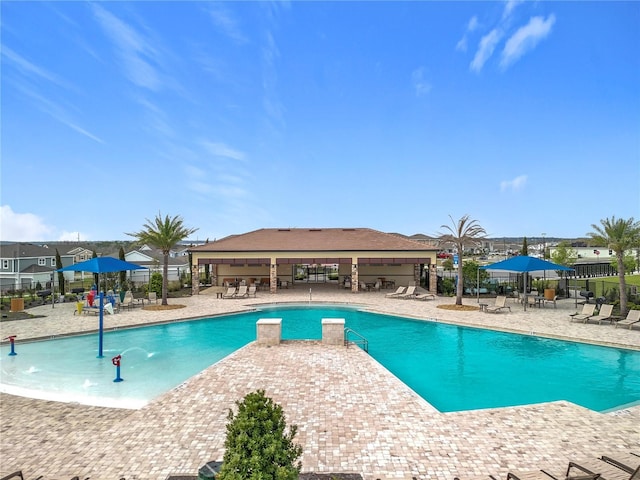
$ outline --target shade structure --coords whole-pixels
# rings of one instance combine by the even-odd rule
[[[491,270],[497,270],[521,273],[529,273],[537,271],[547,271],[551,270],[558,271],[573,271],[574,269],[538,258],[527,256],[516,256],[493,264],[480,267],[480,269]],[[524,288],[526,293],[527,283],[527,277],[525,274],[524,281]],[[525,300],[524,304],[524,308],[526,311],[527,303]]]
[[[112,257],[97,257],[89,260],[70,265],[57,270],[58,272],[71,271],[98,273],[110,273],[130,270],[145,269],[146,267]]]
[[[113,257],[97,257],[89,260],[58,269],[57,272],[74,271],[96,273],[96,274],[117,272],[131,270],[145,269],[145,267],[129,262],[124,261]],[[98,358],[103,357],[103,329],[104,311],[103,292],[99,293],[99,335]]]

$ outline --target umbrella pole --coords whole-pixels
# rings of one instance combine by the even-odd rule
[[[524,282],[523,280],[524,292],[523,296],[524,302],[523,301],[524,306],[524,311],[528,310],[527,309],[528,298],[527,289],[527,282],[528,272],[525,271],[523,274],[524,274]]]
[[[98,354],[97,358],[103,358],[103,316],[104,312],[103,307],[103,293],[101,290],[99,293],[99,335]]]

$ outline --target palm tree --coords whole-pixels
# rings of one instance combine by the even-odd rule
[[[486,232],[484,228],[480,226],[476,220],[470,220],[468,213],[461,217],[456,223],[450,215],[452,226],[446,225],[440,226],[451,233],[440,234],[439,239],[441,242],[455,245],[458,253],[458,268],[456,294],[456,305],[462,305],[463,283],[463,268],[462,255],[465,246],[475,246],[479,245],[482,239],[486,237]]]
[[[198,229],[184,227],[182,218],[179,216],[172,217],[166,216],[162,218],[161,214],[158,214],[153,222],[147,219],[145,224],[143,225],[144,229],[138,232],[126,234],[135,237],[142,244],[146,244],[155,247],[162,251],[163,255],[162,305],[167,305],[168,277],[169,254],[171,249],[175,247],[178,243],[186,238]]]
[[[593,232],[587,233],[598,246],[606,246],[614,252],[616,258],[620,287],[620,311],[621,315],[626,315],[627,311],[627,296],[625,275],[624,256],[625,251],[631,248],[640,246],[640,222],[635,222],[633,217],[626,220],[622,219],[617,219],[613,215],[611,218],[607,218],[600,220],[601,225],[592,224]]]

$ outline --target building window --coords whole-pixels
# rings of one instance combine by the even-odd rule
[[[6,270],[7,269],[9,269],[9,260],[6,260],[6,259],[2,261],[2,268]]]
[[[51,258],[51,265],[52,267],[56,267],[56,262],[55,258]]]
[[[41,266],[46,266],[46,258],[39,258],[38,261],[38,265]]]

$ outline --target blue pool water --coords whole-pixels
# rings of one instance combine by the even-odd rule
[[[345,318],[346,326],[365,336],[369,342],[369,354],[430,403],[443,412],[518,405],[559,400],[567,400],[597,411],[603,411],[640,401],[640,352],[455,326],[369,313],[347,308],[278,307],[249,313],[107,332],[104,337],[104,358],[97,359],[98,334],[69,337],[46,341],[16,344],[17,356],[8,356],[9,346],[2,346],[0,354],[0,390],[34,397],[101,405],[137,408],[255,339],[256,321],[261,318],[282,318],[283,339],[321,339],[321,318]],[[122,354],[121,376],[125,381],[114,384],[115,370],[110,358]]]

